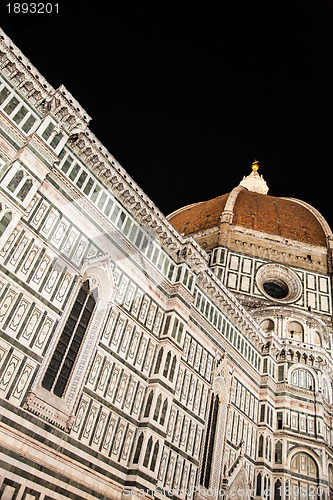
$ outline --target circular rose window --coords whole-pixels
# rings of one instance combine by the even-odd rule
[[[297,275],[287,267],[277,264],[267,264],[260,267],[257,272],[256,279],[257,285],[262,294],[271,299],[281,302],[291,302],[295,301],[300,297],[302,290],[301,281]]]
[[[264,281],[263,286],[264,290],[270,297],[278,299],[283,299],[287,297],[289,292],[289,290],[288,286],[284,281],[280,280],[270,280],[265,282]]]

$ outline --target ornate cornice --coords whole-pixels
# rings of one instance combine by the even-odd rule
[[[28,393],[23,407],[42,418],[50,422],[54,425],[67,432],[69,432],[75,420],[68,409],[64,404],[60,407],[59,399],[58,397],[54,404],[50,403],[50,396],[49,392],[45,398],[44,391],[42,388],[38,387]],[[44,395],[42,396],[38,393],[40,392]]]
[[[278,360],[293,361],[299,363],[303,363],[316,368],[324,369],[328,376],[333,377],[333,360],[323,347],[315,346],[309,346],[295,341],[291,341],[287,339],[284,339],[274,345],[274,349]]]
[[[207,266],[208,260],[207,254],[192,237],[182,237],[160,211],[157,206],[153,203],[109,152],[88,129],[86,132],[72,135],[69,140],[69,145],[73,151],[95,174],[102,183],[113,192],[116,197],[130,212],[142,226],[152,229],[159,240],[175,258],[179,262],[185,261],[192,269],[196,273]]]
[[[36,108],[40,115],[45,116],[51,111],[57,117],[62,128],[69,133],[80,132],[85,130],[91,118],[63,85],[56,90],[52,87],[31,63],[15,45],[9,37],[0,28],[0,70],[4,73],[14,86],[18,88],[28,101]]]

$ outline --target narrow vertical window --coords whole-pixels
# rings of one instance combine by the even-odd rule
[[[265,458],[268,459],[269,457],[269,438],[267,435],[266,439],[265,454]]]
[[[169,375],[169,378],[170,382],[174,382],[173,381],[175,370],[175,366],[176,368],[177,359],[175,355],[173,358],[173,359]]]
[[[279,441],[275,444],[275,463],[278,464],[282,464],[282,443],[283,442]]]
[[[150,470],[154,472],[155,470],[156,464],[159,448],[159,444],[160,443],[156,442],[154,448],[153,454],[150,467]]]
[[[143,440],[143,433],[141,433],[138,439],[136,449],[133,460],[133,463],[138,463],[141,452]]]
[[[277,429],[282,429],[283,425],[283,413],[281,412],[277,412]]]
[[[155,405],[155,410],[153,418],[156,422],[158,419],[158,418],[162,401],[162,397],[161,394],[160,394],[157,399],[156,406]]]
[[[62,397],[69,379],[80,348],[87,329],[96,305],[95,298],[89,288],[89,281],[87,280],[81,287],[61,335],[46,372],[42,384],[45,389],[53,392],[57,397]]]
[[[144,417],[148,417],[150,412],[153,396],[153,391],[152,389],[147,399],[146,407],[145,408]]]
[[[147,444],[146,451],[144,459],[143,466],[146,467],[148,466],[150,456],[152,447],[152,437],[150,437]]]
[[[166,398],[163,404],[160,420],[160,425],[162,425],[163,426],[165,422],[166,414],[168,406],[168,402]]]
[[[166,358],[163,374],[164,377],[168,377],[167,376],[169,369],[171,359],[171,355],[170,351],[169,351]]]
[[[155,374],[157,374],[159,371],[163,354],[163,348],[161,348],[158,354],[155,366],[154,373]]]
[[[258,448],[258,457],[263,457],[263,447],[264,443],[263,438],[264,440],[263,435],[260,435],[259,439]]]
[[[212,394],[209,418],[208,422],[203,459],[201,475],[201,484],[208,488],[210,480],[211,468],[213,461],[213,456],[215,437],[216,432],[219,401],[218,395]]]
[[[23,171],[21,170],[17,171],[9,183],[7,187],[9,191],[14,192],[17,187],[23,178]]]
[[[260,472],[257,476],[257,481],[256,494],[257,496],[261,496],[262,486],[262,476]]]
[[[267,487],[265,489],[266,493],[267,491],[266,496],[267,500],[270,500],[271,496],[270,492],[271,486],[271,480],[268,476],[267,479]]]
[[[24,200],[30,190],[32,186],[32,181],[31,179],[27,179],[24,183],[22,187],[18,193],[17,196],[21,201],[25,201]]]
[[[274,500],[281,500],[281,494],[282,486],[280,480],[278,480],[275,482],[274,489]]]
[[[3,216],[0,221],[0,236],[2,236],[2,235],[11,221],[12,219],[12,213],[10,212],[6,212]]]

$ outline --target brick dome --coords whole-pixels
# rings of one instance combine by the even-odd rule
[[[299,200],[288,198],[275,197],[255,191],[250,190],[242,183],[231,192],[207,201],[198,203],[179,209],[168,217],[172,225],[181,233],[185,235],[193,234],[219,226],[226,216],[232,226],[244,227],[254,231],[258,231],[309,244],[320,246],[326,246],[326,235],[331,233],[325,220],[313,207]]]

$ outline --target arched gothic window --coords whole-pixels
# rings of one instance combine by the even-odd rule
[[[200,483],[207,488],[209,487],[211,468],[213,460],[213,456],[215,437],[216,430],[217,426],[217,422],[219,402],[219,398],[217,394],[212,394],[210,408],[209,419],[207,424],[207,428],[205,444],[203,458],[202,466]]]
[[[161,348],[158,354],[155,366],[154,373],[155,374],[157,374],[159,371],[163,354],[163,348]]]
[[[22,202],[25,199],[32,186],[32,181],[31,179],[27,179],[19,191],[17,195],[17,196]]]
[[[152,447],[152,437],[150,437],[147,444],[146,449],[145,457],[144,458],[143,466],[146,467],[148,466],[150,456]]]
[[[82,285],[69,315],[48,367],[45,374],[41,385],[46,389],[53,392],[57,397],[62,397],[69,379],[83,340],[95,308],[96,304],[94,296],[98,295],[96,290],[94,294],[90,291],[89,282],[87,279]]]
[[[265,458],[268,459],[269,457],[269,443],[270,441],[268,436],[266,436],[266,440],[265,453]]]
[[[274,500],[281,500],[281,494],[282,486],[280,480],[278,480],[275,482],[274,489]]]
[[[267,483],[265,484],[266,498],[268,500],[270,500],[271,496],[271,481],[270,477],[267,477]],[[266,481],[266,476],[265,479]]]
[[[166,358],[163,374],[164,377],[168,377],[167,376],[169,369],[171,359],[171,355],[170,351],[169,351]]]
[[[170,371],[169,378],[170,382],[172,382],[174,377],[175,369],[177,361],[176,355],[175,357],[174,355]]]
[[[155,471],[156,463],[159,449],[159,445],[158,440],[155,444],[152,458],[150,466],[151,471]]]
[[[138,463],[141,452],[143,440],[144,435],[141,433],[138,439],[136,449],[133,460],[133,463]]]
[[[155,410],[153,418],[156,422],[158,419],[159,414],[162,401],[162,397],[161,394],[160,394],[157,399],[156,403]]]
[[[257,481],[256,492],[256,496],[261,497],[262,485],[262,476],[260,472],[257,476]]]
[[[297,369],[293,371],[291,381],[292,385],[305,389],[312,390],[315,388],[313,375],[307,370],[305,369]]]
[[[258,448],[258,457],[263,457],[263,452],[264,440],[263,435],[260,435],[259,439]]]
[[[153,396],[153,390],[151,390],[147,399],[146,407],[145,408],[144,417],[148,417],[150,412]]]
[[[167,409],[168,407],[168,402],[166,398],[163,404],[160,420],[160,425],[164,425],[166,416]]]
[[[18,186],[23,178],[24,175],[22,170],[20,170],[16,172],[7,186],[7,189],[13,193]]]

